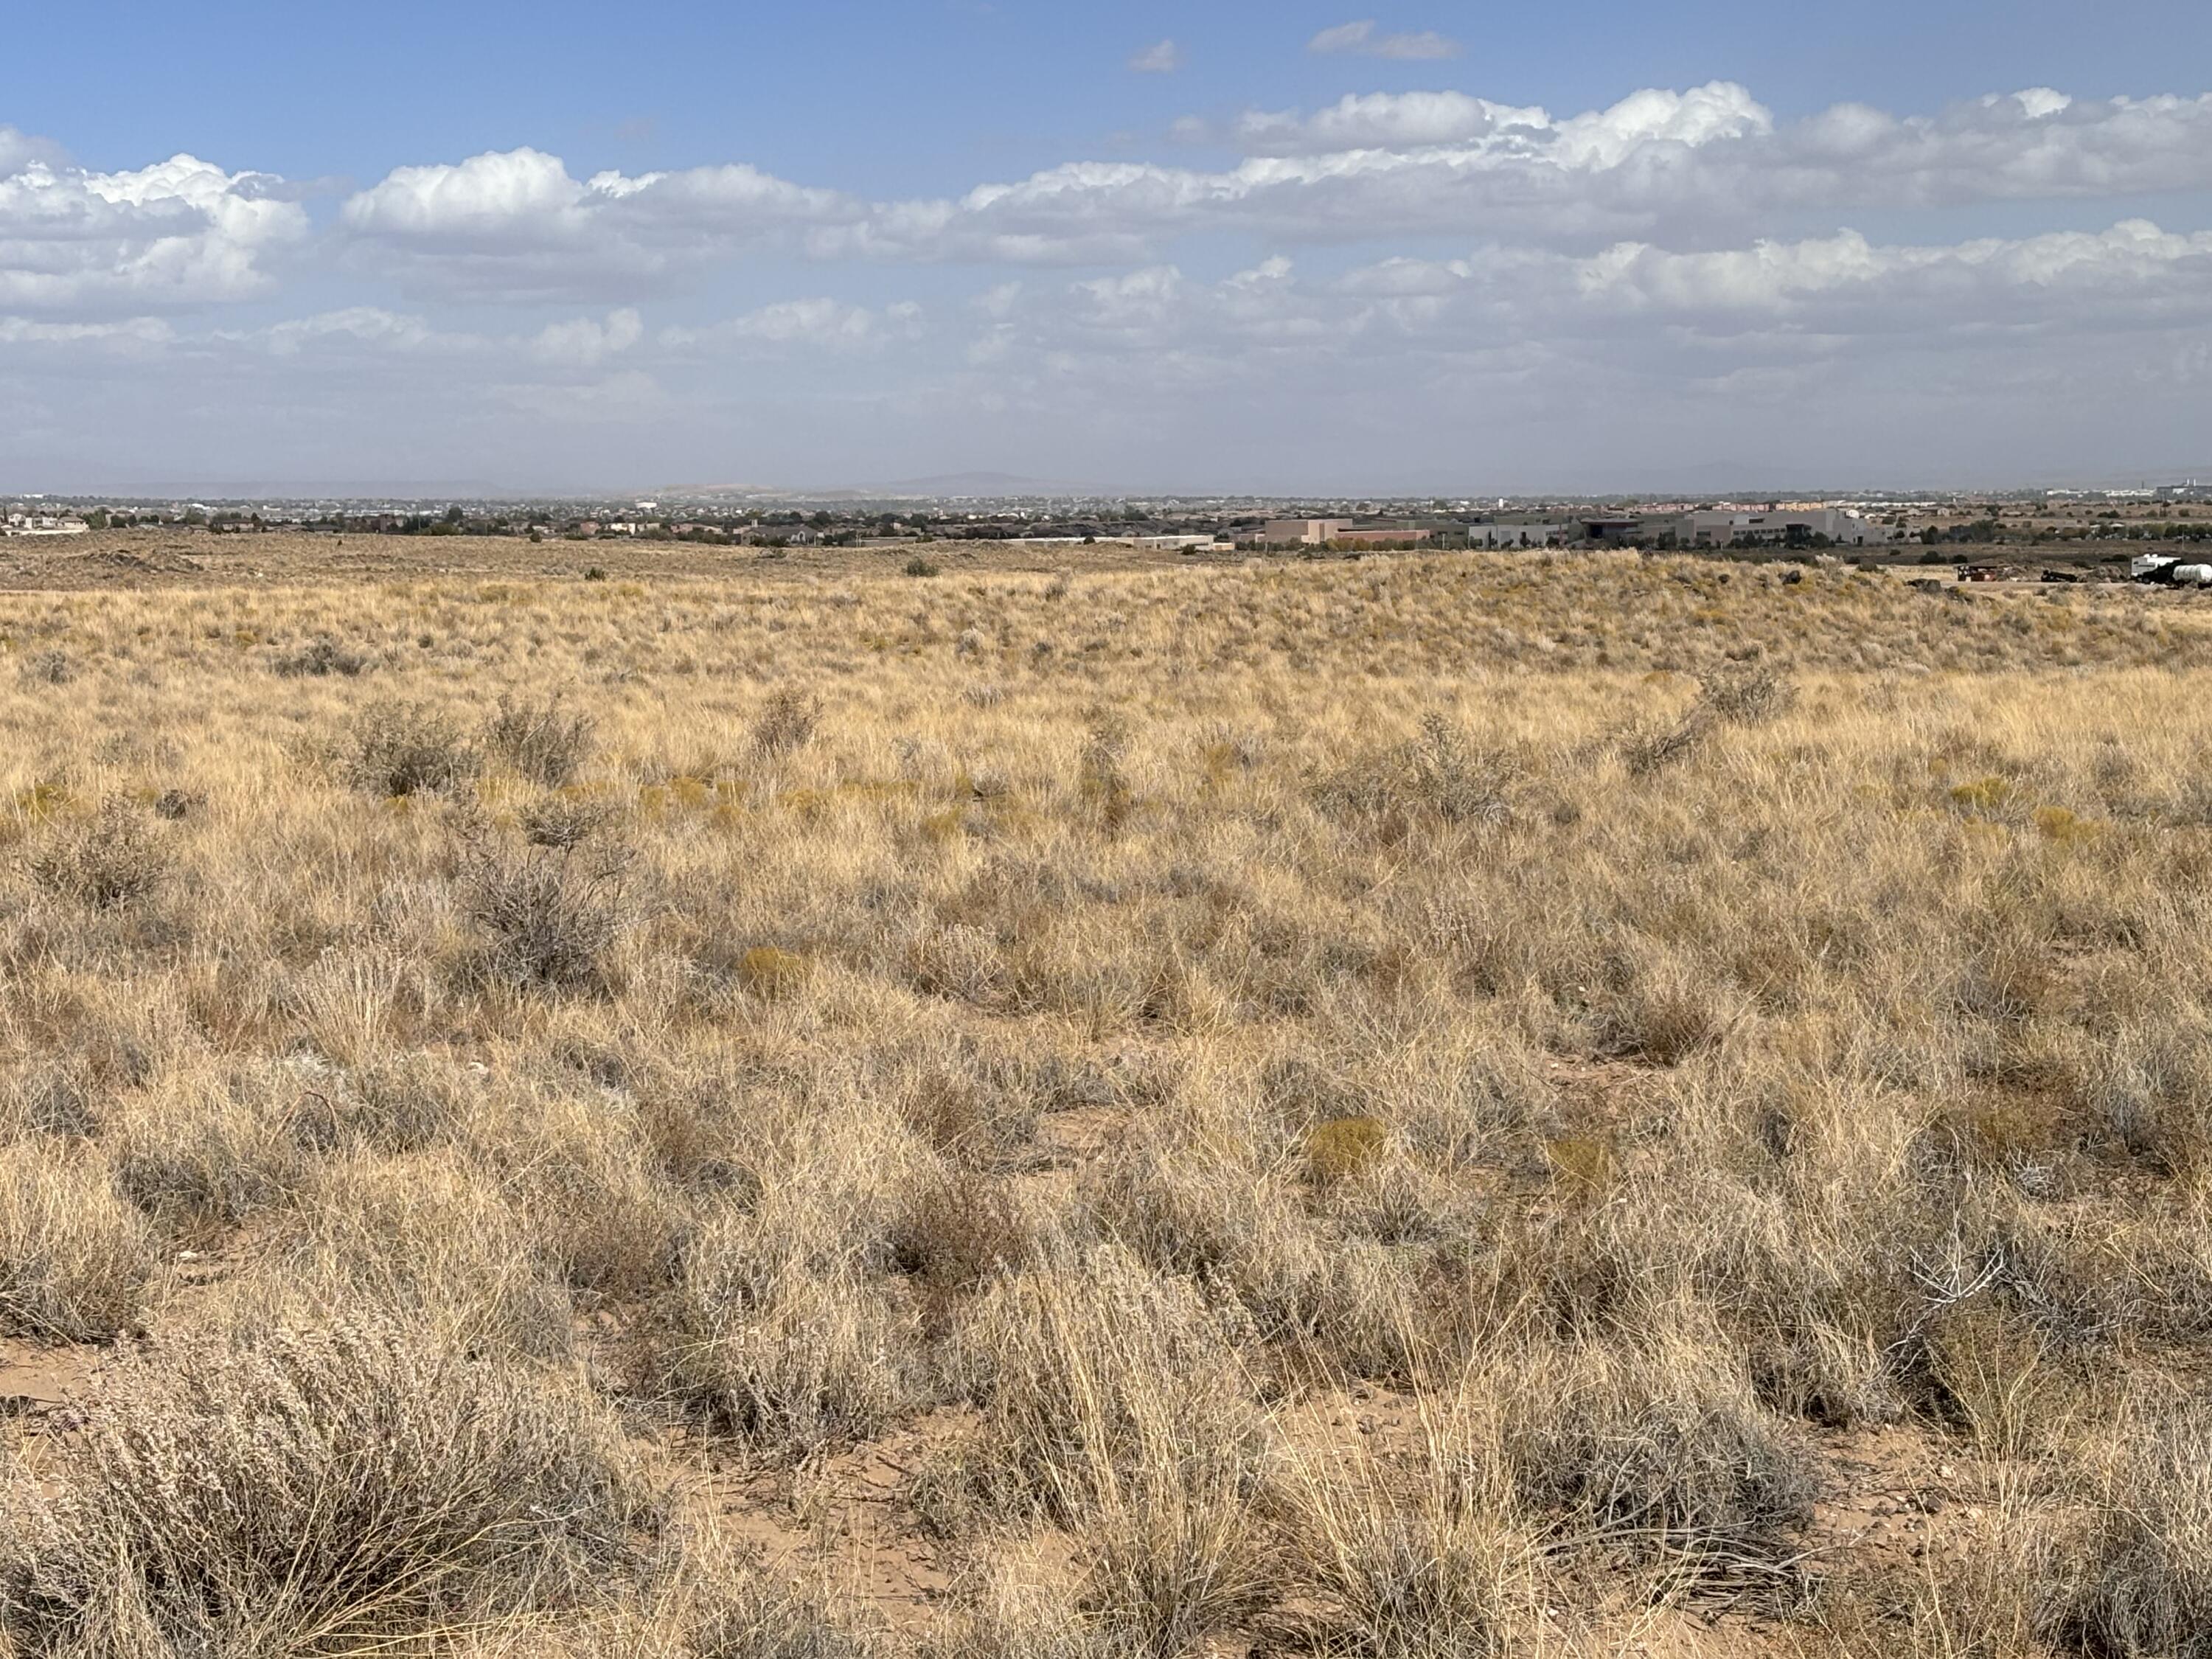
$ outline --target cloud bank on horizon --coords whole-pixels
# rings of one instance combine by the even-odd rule
[[[584,172],[530,143],[466,156],[399,158],[380,177],[341,191],[185,154],[113,172],[72,162],[59,136],[0,131],[0,452],[129,477],[494,475],[532,486],[744,477],[827,483],[982,465],[1161,488],[1589,486],[1725,455],[1811,478],[1927,470],[2002,477],[2212,458],[2212,94],[2085,98],[2035,87],[1914,113],[1848,101],[1783,119],[1741,84],[1636,88],[1602,107],[1562,113],[1443,87],[1182,119],[1141,158],[1079,159],[940,194],[874,198],[827,179],[785,178],[739,157],[677,169]],[[1444,64],[1457,43],[1357,20],[1312,36],[1312,56]],[[1169,39],[1131,55],[1131,70],[1165,77],[1185,60]]]

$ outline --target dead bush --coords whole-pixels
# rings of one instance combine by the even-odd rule
[[[0,1510],[0,1593],[10,1632],[37,1652],[291,1653],[380,1647],[472,1619],[572,1602],[597,1593],[657,1519],[658,1502],[631,1472],[617,1430],[576,1387],[469,1354],[430,1335],[365,1316],[329,1328],[258,1323],[226,1333],[179,1334],[150,1352],[118,1358],[72,1429],[52,1446],[44,1468],[58,1495],[44,1500],[19,1472]]]
[[[1632,778],[1647,779],[1686,758],[1704,743],[1711,730],[1711,721],[1695,709],[1678,720],[1640,722],[1629,727],[1616,741],[1623,765]]]
[[[1696,708],[1717,721],[1736,725],[1762,724],[1781,717],[1794,707],[1798,695],[1796,684],[1785,675],[1765,665],[1743,664],[1702,680]]]
[[[559,695],[541,699],[524,701],[504,696],[483,730],[483,747],[545,789],[558,789],[570,783],[592,751],[597,720],[589,712],[568,710]]]
[[[1809,1519],[1818,1486],[1812,1451],[1792,1427],[1761,1407],[1717,1334],[1703,1329],[1668,1334],[1646,1345],[1600,1339],[1551,1350],[1537,1348],[1501,1382],[1505,1448],[1524,1499],[1534,1510],[1557,1516],[1568,1531],[1645,1556],[1662,1553],[1732,1571],[1741,1561],[1778,1563],[1794,1553],[1796,1534]]]
[[[342,763],[346,781],[365,792],[386,799],[410,797],[419,793],[448,791],[473,780],[482,769],[482,757],[453,714],[441,708],[428,703],[385,700],[368,704],[356,714],[349,729]]]
[[[89,820],[65,822],[54,828],[30,856],[29,867],[33,878],[50,890],[100,909],[115,907],[147,897],[168,878],[171,851],[144,817],[128,802],[111,799]]]
[[[484,967],[491,977],[519,986],[563,991],[595,988],[603,983],[606,955],[629,921],[624,878],[630,861],[626,848],[606,845],[529,846],[517,849],[477,833],[465,846],[459,879],[465,911],[485,940]]]

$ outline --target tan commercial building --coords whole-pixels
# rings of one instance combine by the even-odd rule
[[[1353,520],[1335,519],[1271,520],[1263,526],[1261,534],[1262,541],[1268,545],[1289,544],[1324,545],[1337,538],[1353,527]]]

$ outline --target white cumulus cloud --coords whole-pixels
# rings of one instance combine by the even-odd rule
[[[274,286],[270,258],[306,240],[310,227],[304,208],[274,193],[280,181],[260,173],[232,173],[185,154],[137,171],[100,173],[66,165],[9,131],[0,136],[0,308],[13,312],[85,314],[190,308],[258,296]]]
[[[629,301],[751,251],[834,260],[1146,265],[1160,262],[1177,238],[1219,231],[1303,242],[1369,240],[1407,234],[1510,235],[1547,246],[1596,246],[1623,239],[1714,244],[1752,228],[1771,213],[2121,196],[2212,186],[2212,97],[2076,100],[2043,88],[1972,100],[1929,116],[1900,116],[1850,103],[1785,124],[1740,84],[1717,82],[1686,89],[1643,88],[1604,108],[1565,115],[1453,91],[1351,95],[1316,112],[1255,112],[1233,129],[1244,158],[1216,171],[1140,161],[1070,161],[1018,179],[979,184],[956,196],[878,202],[785,180],[742,164],[577,179],[557,157],[528,149],[481,155],[460,163],[400,168],[344,204],[340,228],[356,260],[389,271],[413,289],[514,299]]]
[[[1166,74],[1174,72],[1182,67],[1184,61],[1183,52],[1172,39],[1164,39],[1132,55],[1127,66],[1133,71],[1150,74]]]
[[[561,298],[648,289],[714,257],[823,223],[849,222],[860,207],[835,191],[800,187],[741,163],[630,176],[610,170],[578,180],[557,156],[526,148],[479,155],[458,163],[404,167],[344,202],[339,221],[358,258],[389,268],[413,287],[510,298]]]

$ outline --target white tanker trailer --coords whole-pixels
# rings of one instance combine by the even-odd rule
[[[2130,562],[2130,578],[2135,581],[2161,585],[2203,587],[2212,586],[2212,563],[2185,562],[2176,556],[2165,555],[2139,555]]]

